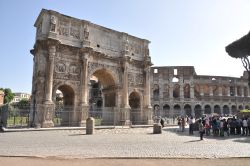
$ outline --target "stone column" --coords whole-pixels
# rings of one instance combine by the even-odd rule
[[[145,112],[146,116],[145,116],[147,121],[145,122],[148,124],[153,124],[152,115],[151,97],[150,94],[151,87],[150,86],[150,66],[147,64],[146,64],[144,69],[145,75],[144,91],[145,95],[144,93],[144,98],[145,102],[144,100],[145,106],[144,104],[144,109],[143,111]]]
[[[211,113],[214,113],[214,105],[212,105],[211,108]]]
[[[244,87],[241,87],[241,96],[244,97]]]
[[[230,86],[228,86],[227,89],[227,96],[231,96],[230,91]]]
[[[128,62],[130,59],[130,57],[126,57],[126,55],[123,60],[123,86],[122,90],[123,96],[122,106],[123,104],[121,111],[121,125],[130,125],[130,108],[129,104],[128,87]]]
[[[169,97],[169,98],[173,100],[173,83],[171,83],[169,89],[169,94],[170,92]]]
[[[204,96],[204,86],[200,86],[200,95],[203,96]]]
[[[88,87],[89,89],[88,84],[88,63],[89,53],[84,53],[82,57],[82,63],[81,78],[81,104],[84,105],[88,105],[87,99],[88,93]]]
[[[213,87],[211,86],[209,86],[209,95],[212,96],[213,96]]]
[[[184,97],[184,84],[182,82],[183,82],[183,78],[179,78],[181,79],[179,81],[182,83],[178,84],[180,85],[180,99],[183,99]]]
[[[123,100],[124,108],[130,108],[129,104],[128,91],[128,62],[126,62],[130,59],[126,58],[125,58],[124,62],[124,66],[123,81],[124,79],[123,84],[123,94],[124,92],[123,96]]]
[[[88,69],[89,53],[85,52],[82,56],[81,58],[82,62],[81,75],[80,81],[81,79],[81,94],[80,105],[81,109],[79,117],[80,117],[79,122],[79,126],[85,126],[86,124],[86,120],[88,116],[88,100],[87,102],[88,96],[88,88],[89,90],[88,81]]]
[[[52,101],[52,95],[53,81],[54,65],[54,59],[56,52],[56,46],[52,45],[53,46],[49,46],[48,54],[47,65],[46,82],[45,99],[45,103],[51,103]]]
[[[194,85],[191,85],[190,88],[190,97],[193,101],[194,97]]]
[[[222,96],[222,88],[223,87],[219,86],[219,96]]]
[[[54,65],[54,59],[56,52],[56,46],[52,44],[47,47],[49,47],[48,50],[47,68],[46,78],[45,93],[45,99],[44,106],[40,106],[40,111],[44,113],[40,114],[42,115],[42,127],[44,128],[53,127],[54,125],[53,121],[52,121],[54,114],[54,108],[55,106],[52,100],[53,81]]]
[[[235,96],[238,96],[237,89],[238,89],[236,85],[235,87]]]

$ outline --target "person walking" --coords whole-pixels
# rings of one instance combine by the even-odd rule
[[[164,127],[164,123],[165,123],[163,118],[160,119],[160,123],[162,127],[163,129]]]
[[[224,123],[223,128],[224,132],[228,133],[227,134],[227,136],[231,135],[229,133],[229,127],[228,120],[224,119]]]
[[[191,119],[190,117],[188,122],[189,124],[189,134],[192,135],[193,135],[193,128],[194,120],[192,116],[191,115]]]
[[[203,140],[204,131],[204,127],[202,123],[201,118],[198,122],[199,131],[200,135],[200,140]]]
[[[247,119],[245,117],[242,122],[243,130],[242,136],[243,134],[243,136],[246,135],[247,137],[247,127],[248,129]]]
[[[185,122],[186,124],[185,119],[184,117],[181,118],[181,122],[182,132],[186,131],[185,130],[185,124],[186,126]]]
[[[248,136],[250,136],[250,116],[247,121],[248,131]]]

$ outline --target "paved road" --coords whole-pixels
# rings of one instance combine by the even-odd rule
[[[119,129],[108,129],[96,130],[96,135],[84,135],[85,131],[75,130],[46,131],[18,132],[12,132],[0,133],[0,156],[28,156],[51,157],[74,158],[118,158],[122,157],[129,158],[216,158],[239,157],[250,157],[250,137],[242,137],[238,136],[221,138],[210,136],[203,141],[199,141],[198,133],[190,137],[187,133],[176,132],[174,127],[164,128],[163,134],[152,135],[152,128]]]
[[[216,159],[70,159],[66,160],[64,159],[46,158],[14,157],[0,157],[0,161],[1,165],[6,166],[45,166],[43,165],[50,166],[105,166],[141,166],[162,166],[160,165],[169,166],[224,166],[248,166],[250,162],[250,158]]]

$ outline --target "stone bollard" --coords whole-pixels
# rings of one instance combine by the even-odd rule
[[[86,134],[90,134],[90,135],[94,134],[95,122],[94,118],[93,117],[89,117],[86,121]]]
[[[153,127],[153,134],[161,134],[162,132],[162,126],[161,125],[157,123],[158,124],[154,124]]]

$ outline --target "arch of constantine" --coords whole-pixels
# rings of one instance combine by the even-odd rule
[[[31,51],[34,63],[33,72],[32,95],[32,110],[30,114],[31,125],[45,127],[50,127],[54,126],[53,119],[55,115],[55,110],[57,106],[57,91],[61,92],[63,96],[62,106],[65,112],[61,114],[61,124],[76,126],[82,126],[89,115],[89,111],[94,110],[96,105],[102,108],[102,115],[109,112],[115,113],[115,123],[123,125],[130,124],[134,119],[142,124],[147,124],[152,123],[150,88],[150,75],[151,59],[149,55],[148,40],[138,38],[125,33],[116,31],[82,20],[63,15],[57,12],[43,9],[35,22],[36,32],[36,39],[34,47]],[[95,101],[92,97],[92,93],[95,89],[94,86],[98,86],[100,100]],[[136,112],[131,117],[131,112]],[[105,119],[108,121],[109,117]]]
[[[60,121],[60,125],[73,126],[84,126],[87,117],[92,116],[100,118],[102,124],[130,125],[131,124],[152,124],[152,116],[158,116],[171,118],[184,115],[200,117],[204,114],[236,114],[240,109],[250,109],[250,96],[248,82],[248,75],[246,71],[241,78],[221,76],[197,75],[193,66],[180,66],[152,67],[151,59],[149,55],[148,40],[138,38],[125,33],[109,29],[92,23],[88,21],[78,19],[63,15],[55,11],[43,9],[35,22],[36,32],[36,39],[34,47],[31,51],[34,63],[33,70],[32,97],[32,103],[30,115],[30,126],[53,127],[56,121]]]

